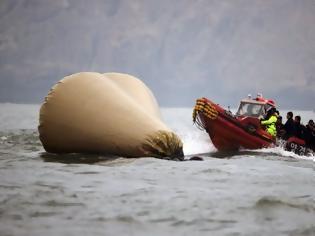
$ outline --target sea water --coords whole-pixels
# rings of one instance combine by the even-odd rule
[[[178,162],[149,158],[131,159],[79,154],[67,155],[52,155],[45,152],[38,138],[37,130],[39,105],[0,104],[0,236],[16,235],[45,236],[52,235],[193,235],[315,235],[315,164],[313,156],[300,156],[284,151],[281,147],[258,150],[245,150],[235,153],[217,153],[206,133],[192,124],[192,108],[161,108],[164,120],[183,140],[185,154],[189,156],[196,155],[204,157],[204,161],[190,161]],[[302,116],[304,123],[315,116],[314,112],[308,111],[293,112]]]

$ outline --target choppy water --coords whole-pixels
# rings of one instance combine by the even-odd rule
[[[209,142],[208,136],[191,124],[191,109],[161,109],[167,124],[173,128],[183,139],[185,154],[203,153],[204,161],[173,162],[151,158],[134,159],[114,158],[92,155],[74,155],[58,156],[45,153],[40,143],[36,129],[39,105],[30,105],[0,104],[0,235],[116,235],[315,235],[315,167],[314,157],[300,157],[278,148],[250,151],[245,150],[238,153],[218,154]],[[305,119],[314,118],[314,112],[300,112]]]

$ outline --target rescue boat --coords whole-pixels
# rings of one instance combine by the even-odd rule
[[[307,147],[306,144],[306,142],[302,139],[295,136],[292,136],[286,141],[284,145],[284,149],[287,151],[293,152],[301,156],[305,156],[310,155],[314,156],[315,154],[315,149],[314,151],[311,147]]]
[[[311,150],[307,148],[306,148],[304,140],[294,136],[291,136],[286,142],[284,148],[286,151],[293,152],[298,155],[303,156],[311,153]]]
[[[201,130],[205,130],[208,134],[214,146],[220,151],[228,151],[239,150],[240,148],[249,149],[258,149],[273,146],[277,140],[269,134],[260,123],[260,119],[263,118],[271,107],[275,107],[275,101],[263,98],[260,94],[256,98],[252,99],[251,97],[241,100],[239,107],[235,115],[231,111],[226,109],[206,98],[197,99],[193,112],[193,121]]]

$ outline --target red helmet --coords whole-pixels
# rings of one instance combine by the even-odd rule
[[[272,105],[274,108],[276,106],[275,102],[272,100],[266,100],[267,102],[267,104]]]

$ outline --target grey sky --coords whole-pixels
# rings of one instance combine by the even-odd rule
[[[250,93],[255,94],[260,91],[267,97],[275,99],[281,108],[315,109],[315,0],[235,0],[231,1],[217,0],[183,0],[179,1],[159,0],[89,0],[0,0],[0,102],[37,103],[41,102],[51,86],[66,75],[80,71],[117,72],[129,73],[143,80],[152,89],[161,106],[192,106],[196,98],[205,96],[225,106],[230,105],[234,108],[240,99]]]

